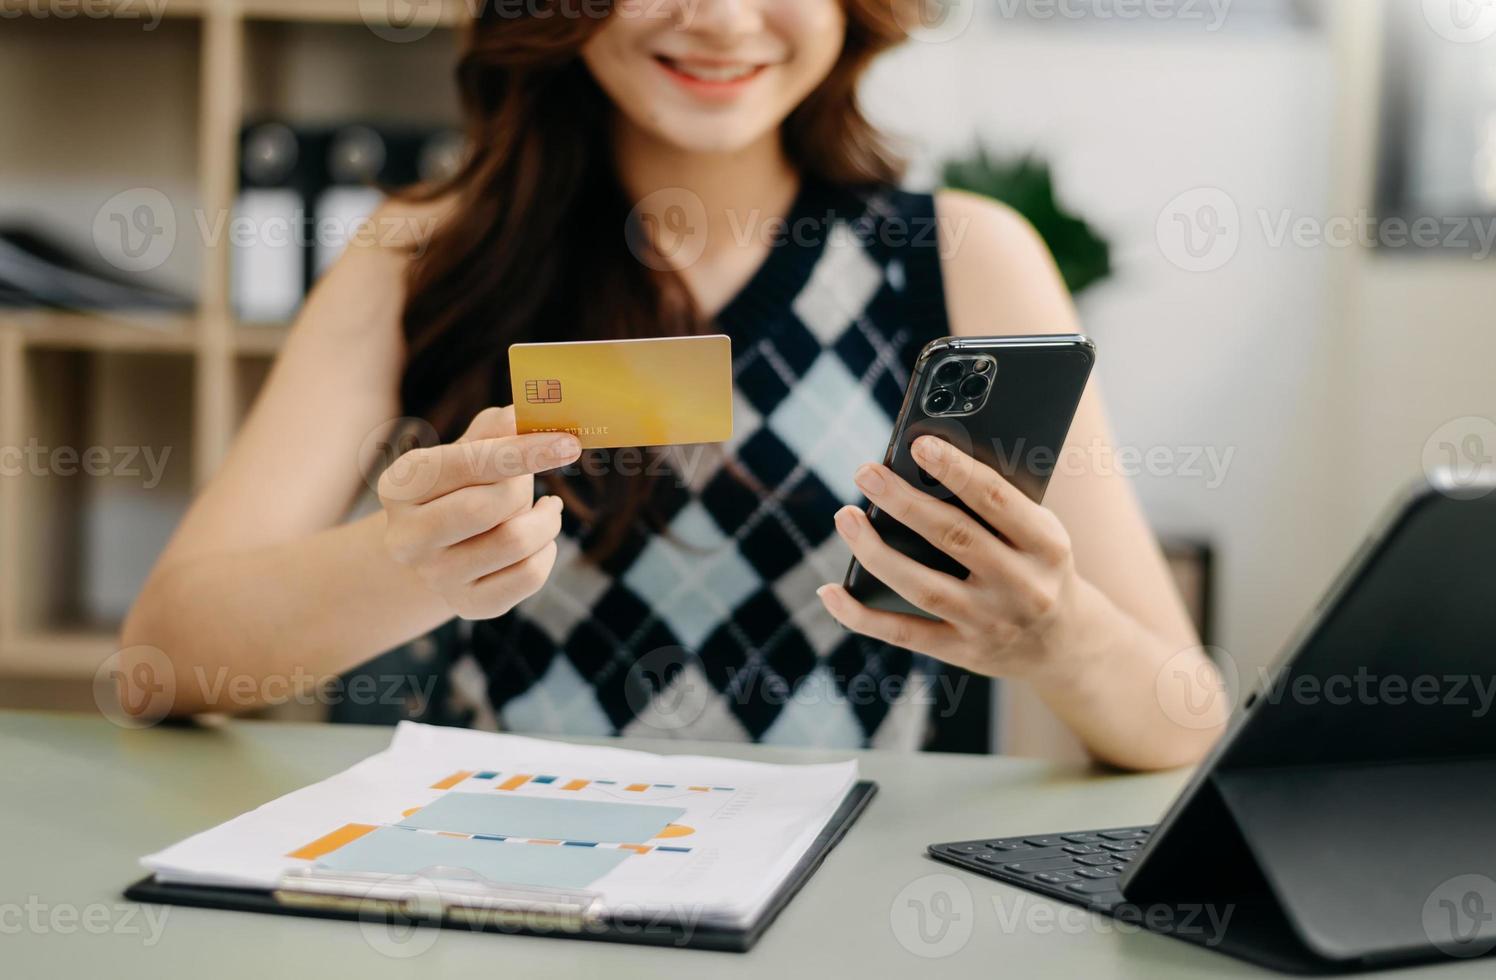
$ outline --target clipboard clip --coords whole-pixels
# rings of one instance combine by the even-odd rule
[[[601,924],[604,916],[600,894],[594,892],[497,883],[469,869],[435,865],[414,874],[333,871],[313,867],[285,871],[273,896],[282,905],[304,909],[349,912],[372,917],[461,922],[480,927],[576,932]]]

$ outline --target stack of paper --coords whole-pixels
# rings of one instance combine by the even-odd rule
[[[479,881],[531,889],[594,893],[603,914],[675,919],[699,925],[743,927],[756,919],[838,809],[857,778],[856,761],[831,765],[783,766],[691,756],[667,756],[404,723],[388,749],[321,783],[304,788],[142,860],[165,883],[275,889],[289,873],[314,869],[320,874],[415,876],[434,881]]]

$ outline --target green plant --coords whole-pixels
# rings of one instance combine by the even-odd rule
[[[943,181],[946,186],[986,196],[1012,207],[1034,226],[1053,254],[1069,290],[1076,295],[1112,274],[1110,246],[1083,219],[1064,209],[1056,199],[1051,171],[1047,163],[1028,155],[1012,160],[998,160],[985,148],[978,148],[974,155],[965,159],[948,162],[943,169]]]

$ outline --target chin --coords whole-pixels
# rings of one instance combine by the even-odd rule
[[[710,155],[729,155],[741,152],[757,144],[769,131],[761,128],[748,129],[737,127],[687,126],[683,127],[661,127],[655,132],[657,137],[676,149],[688,153]]]

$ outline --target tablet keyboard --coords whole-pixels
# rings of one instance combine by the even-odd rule
[[[974,870],[985,875],[1090,908],[1109,911],[1125,902],[1119,885],[1125,870],[1149,842],[1153,827],[1136,827],[1097,831],[978,840],[930,845],[929,853],[937,859]]]

